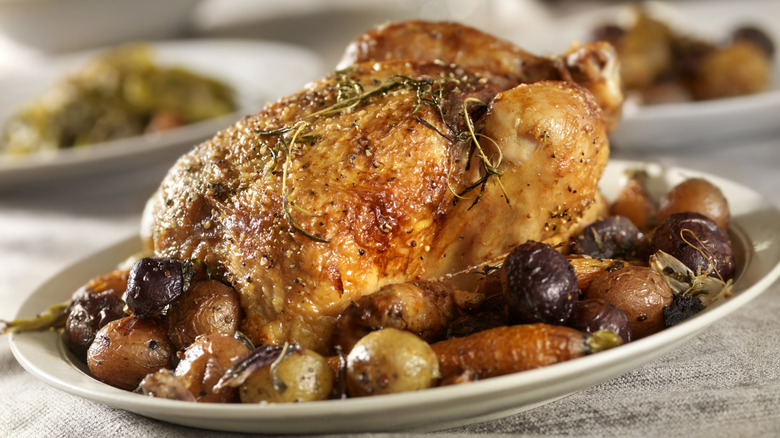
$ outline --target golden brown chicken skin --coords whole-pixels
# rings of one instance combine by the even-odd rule
[[[493,261],[527,239],[562,241],[581,227],[597,198],[596,185],[609,153],[601,110],[588,91],[573,83],[541,82],[506,90],[481,75],[442,63],[393,61],[358,64],[332,74],[234,124],[177,161],[148,205],[148,238],[157,255],[202,259],[217,276],[236,287],[246,314],[241,330],[256,343],[297,342],[327,354],[336,318],[355,300],[388,284],[434,279]]]
[[[456,64],[468,70],[488,77],[503,88],[509,88],[518,84],[554,78],[559,75],[558,67],[553,59],[536,56],[523,50],[510,42],[498,38],[471,27],[457,23],[412,20],[395,23],[388,23],[374,28],[360,35],[349,44],[339,64],[341,68],[357,63],[372,61],[406,60],[429,61],[437,60],[449,64]]]
[[[360,35],[349,44],[338,67],[369,61],[405,60],[436,61],[448,64],[455,64],[465,69],[489,78],[505,90],[522,83],[531,83],[546,80],[561,80],[578,82],[591,91],[602,110],[609,133],[616,128],[622,113],[623,93],[620,81],[619,66],[615,50],[612,46],[604,42],[576,45],[557,55],[549,57],[531,54],[514,44],[460,23],[413,20],[380,25]]]

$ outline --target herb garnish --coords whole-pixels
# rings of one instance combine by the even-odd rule
[[[270,148],[273,160],[271,171],[273,172],[277,170],[279,165],[279,156],[282,152],[285,157],[282,166],[282,180],[283,208],[286,220],[293,231],[303,235],[312,240],[323,243],[329,242],[320,236],[310,234],[303,229],[298,221],[294,219],[291,212],[291,207],[296,210],[309,216],[315,216],[317,215],[304,209],[290,200],[289,186],[287,183],[289,170],[292,165],[292,160],[294,149],[296,143],[304,143],[316,141],[317,135],[301,135],[301,132],[308,127],[308,122],[300,121],[291,127],[286,127],[278,129],[263,131],[254,131],[258,134],[264,136],[278,136],[279,140],[274,148]],[[290,139],[284,134],[291,133]]]
[[[474,184],[457,193],[450,184],[449,177],[447,183],[448,187],[455,197],[454,204],[459,199],[464,199],[466,194],[478,187],[482,188],[471,205],[476,204],[485,192],[487,182],[492,179],[500,188],[508,204],[510,204],[509,198],[500,180],[501,174],[498,170],[502,160],[502,153],[495,141],[475,131],[473,122],[469,114],[470,105],[487,106],[487,104],[476,98],[466,98],[463,104],[462,117],[468,129],[460,132],[448,124],[444,112],[445,82],[459,82],[457,78],[440,75],[434,78],[416,79],[404,75],[394,74],[372,89],[366,90],[360,83],[348,75],[353,69],[344,69],[334,73],[337,92],[336,102],[326,108],[307,115],[306,119],[321,116],[333,115],[348,111],[374,96],[379,96],[397,89],[415,91],[418,100],[412,113],[417,121],[451,142],[472,143],[472,154],[477,153],[486,174]],[[283,206],[286,220],[293,231],[319,242],[328,243],[323,237],[306,232],[291,213],[292,208],[311,217],[317,215],[295,204],[289,197],[288,173],[291,166],[296,143],[312,143],[319,139],[317,135],[301,135],[310,124],[302,120],[290,126],[275,129],[254,131],[260,136],[276,136],[280,139],[275,147],[270,148],[273,160],[271,171],[277,171],[280,165],[281,155],[284,154],[284,161],[281,165],[282,177]],[[442,122],[453,135],[448,135],[418,115],[423,105],[434,109]],[[498,156],[495,160],[488,157],[480,144],[480,138],[487,139],[493,143],[498,151]]]
[[[475,98],[467,98],[464,103],[463,114],[473,146],[477,151],[482,162],[483,168],[486,172],[484,176],[474,184],[463,190],[460,194],[456,194],[455,202],[464,195],[477,187],[480,187],[480,193],[475,199],[469,209],[478,203],[485,192],[488,179],[493,179],[500,188],[508,205],[511,205],[509,198],[500,179],[502,175],[498,170],[503,158],[503,155],[499,146],[494,140],[482,134],[475,133],[472,121],[468,112],[468,106],[469,102],[476,103],[482,106],[487,106],[487,104]],[[485,153],[477,137],[479,136],[490,141],[495,145],[499,155],[494,163]]]

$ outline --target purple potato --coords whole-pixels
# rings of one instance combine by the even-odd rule
[[[90,293],[83,290],[74,295],[65,323],[65,340],[70,350],[79,358],[86,360],[87,351],[94,340],[98,330],[110,322],[125,316],[123,309],[125,304],[112,288],[104,291]]]
[[[567,325],[571,327],[590,334],[600,330],[608,330],[616,334],[621,338],[625,344],[631,341],[630,326],[627,316],[616,306],[601,299],[586,299],[577,302],[574,306],[571,317]]]
[[[538,322],[562,325],[569,319],[575,302],[580,298],[576,275],[566,257],[544,243],[529,241],[515,248],[507,257],[504,263],[505,277],[503,292],[512,318],[518,323],[534,323]]]
[[[137,261],[131,268],[125,298],[129,311],[138,318],[149,318],[156,317],[166,306],[183,293],[185,281],[181,260],[173,258],[158,258],[146,257]]]
[[[584,254],[597,259],[630,259],[636,257],[640,251],[645,236],[630,220],[623,216],[616,215],[608,217],[588,225],[576,239],[574,251],[579,254]]]
[[[719,278],[725,281],[733,277],[735,268],[735,260],[729,241],[728,234],[713,221],[702,214],[690,212],[672,214],[654,229],[651,245],[653,252],[661,250],[676,258],[695,273],[709,271],[709,277]]]

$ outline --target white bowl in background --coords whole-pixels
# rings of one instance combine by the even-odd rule
[[[132,40],[155,40],[180,36],[187,32],[191,25],[192,12],[201,0],[0,0],[0,36],[21,46],[49,53],[55,53],[107,46]]]

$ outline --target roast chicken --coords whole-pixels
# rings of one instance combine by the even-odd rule
[[[327,354],[336,318],[355,300],[386,285],[413,281],[447,279],[501,260],[513,247],[530,239],[560,244],[603,212],[597,185],[609,155],[607,132],[620,98],[613,96],[607,112],[601,107],[613,78],[611,47],[599,45],[576,49],[559,59],[534,57],[507,43],[461,25],[414,22],[375,29],[355,40],[337,71],[241,120],[180,158],[148,203],[143,227],[146,241],[156,255],[200,259],[220,279],[237,288],[245,314],[241,330],[256,343],[296,342]],[[459,40],[431,37],[442,29],[470,36]],[[409,43],[415,32],[423,34],[416,44]],[[382,30],[407,29],[394,36]]]

